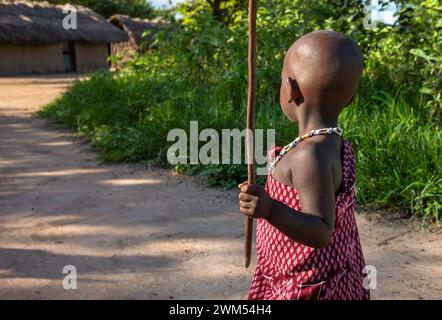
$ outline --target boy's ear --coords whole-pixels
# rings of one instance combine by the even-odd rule
[[[287,80],[289,84],[289,103],[291,102],[295,102],[298,106],[303,103],[304,100],[298,84],[296,80],[291,78],[292,77],[288,77]]]

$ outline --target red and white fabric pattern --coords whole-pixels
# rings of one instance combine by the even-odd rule
[[[285,235],[264,219],[258,219],[256,244],[258,259],[248,298],[252,300],[343,300],[370,299],[369,290],[363,287],[363,269],[365,265],[355,218],[355,196],[353,187],[355,180],[355,159],[351,144],[344,140],[342,154],[342,182],[336,197],[335,229],[328,247],[317,249],[298,243]],[[296,189],[278,182],[269,174],[266,184],[266,190],[271,197],[298,211],[302,211],[298,193]],[[276,154],[282,149],[278,147],[271,151]]]

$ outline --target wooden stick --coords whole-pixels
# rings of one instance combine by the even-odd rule
[[[255,184],[254,133],[254,116],[255,106],[256,84],[256,37],[257,35],[256,30],[257,0],[249,0],[248,27],[249,34],[248,43],[248,90],[247,113],[247,131],[246,138],[248,167],[248,184]],[[252,246],[253,224],[253,219],[246,216],[245,225],[244,259],[243,263],[246,268],[250,265]]]

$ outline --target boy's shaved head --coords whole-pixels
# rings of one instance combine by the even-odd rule
[[[301,37],[291,46],[286,55],[284,61],[283,76],[284,76],[296,81],[303,98],[312,107],[317,106],[323,109],[322,111],[330,114],[338,113],[348,104],[355,93],[362,72],[363,64],[363,60],[361,52],[357,45],[354,41],[340,33],[330,30],[323,30],[309,33]]]

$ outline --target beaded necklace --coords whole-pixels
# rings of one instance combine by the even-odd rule
[[[283,147],[283,148],[280,152],[275,158],[273,162],[271,162],[269,169],[269,173],[272,173],[276,165],[283,156],[297,145],[302,141],[310,137],[318,135],[327,135],[335,133],[336,134],[342,137],[343,129],[338,126],[336,127],[324,128],[312,130],[309,132],[303,135],[298,137],[293,141],[287,145]]]

